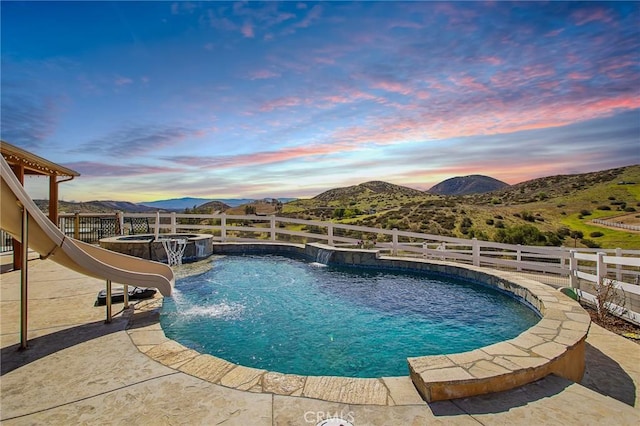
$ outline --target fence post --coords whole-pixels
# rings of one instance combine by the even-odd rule
[[[473,238],[472,241],[472,251],[473,265],[476,266],[480,266],[480,247],[479,242],[477,238]]]
[[[398,230],[397,228],[393,228],[392,231],[392,256],[397,256],[398,248]]]
[[[78,240],[80,239],[80,213],[77,211],[76,210],[74,217],[74,238]]]
[[[271,241],[276,241],[276,220],[275,215],[271,215],[270,218],[270,227]]]
[[[121,211],[117,211],[116,214],[116,218],[118,225],[117,224],[116,234],[119,235],[124,235],[124,213]]]
[[[221,215],[221,241],[224,242],[226,241],[226,215],[227,214],[223,213]]]
[[[154,240],[158,240],[160,231],[160,211],[157,211],[156,213],[155,224],[154,236]]]
[[[517,267],[517,271],[522,271],[521,263],[522,259],[522,255],[521,244],[517,244],[516,255]]]
[[[327,244],[333,247],[334,243],[333,239],[334,233],[333,223],[329,222],[327,225],[327,233],[328,235]]]
[[[619,262],[616,266],[616,280],[618,281],[622,281],[622,266]],[[616,252],[615,253],[616,257],[622,257],[622,249],[620,248],[616,248]]]
[[[607,254],[603,252],[599,252],[595,254],[597,255],[596,265],[597,285],[603,283],[603,278],[606,278],[607,272],[607,266],[603,258]]]
[[[176,234],[177,232],[177,225],[176,212],[171,212],[171,232],[172,234]]]
[[[577,289],[579,288],[579,283],[577,274],[578,268],[578,264],[577,260],[575,256],[577,250],[569,250],[569,282],[570,288]]]

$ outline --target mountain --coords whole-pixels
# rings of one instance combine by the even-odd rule
[[[195,206],[199,207],[207,203],[214,201],[219,201],[231,207],[249,203],[255,200],[251,199],[216,199],[204,198],[182,197],[184,198],[160,200],[149,202],[143,202],[139,204],[151,207],[175,210],[183,210],[186,208],[192,208]]]
[[[230,207],[229,205],[224,203],[220,201],[214,200],[198,206],[198,210],[206,210],[210,209],[213,212],[223,212],[229,209]]]
[[[510,186],[506,183],[491,177],[482,175],[468,175],[470,176],[455,177],[447,179],[437,184],[427,191],[428,193],[440,195],[449,195],[453,196],[473,194],[489,192],[509,187]]]
[[[187,208],[192,208],[215,200],[211,199],[199,198],[187,197],[176,199],[172,199],[160,200],[149,202],[142,202],[139,204],[143,205],[156,208],[160,208],[176,210],[181,210]]]
[[[410,197],[415,196],[425,196],[424,192],[414,189],[385,182],[381,181],[370,181],[362,184],[332,189],[324,192],[312,198],[312,200],[321,201],[326,203],[343,199],[351,199],[360,198],[364,196],[372,195],[398,196],[402,195]]]
[[[121,201],[94,201],[75,203],[77,202],[58,201],[59,213],[72,213],[76,212],[87,213],[111,213],[117,211],[121,211],[127,213],[141,213],[156,212],[159,208],[150,207],[139,204]],[[37,206],[44,212],[48,212],[49,202],[48,200],[34,200]]]

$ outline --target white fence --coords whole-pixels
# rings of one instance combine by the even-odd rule
[[[640,231],[640,226],[636,225],[632,225],[619,222],[605,220],[599,219],[593,219],[592,222],[597,224],[624,229],[638,231]]]
[[[390,229],[385,229],[282,217],[253,215],[201,214],[159,213],[153,214],[118,214],[120,232],[126,232],[125,218],[133,223],[132,219],[148,221],[150,233],[208,233],[213,235],[215,241],[229,242],[238,241],[283,241],[300,243],[319,242],[333,246],[349,246],[380,249],[385,255],[398,256],[414,256],[513,271],[525,274],[534,274],[539,277],[554,277],[557,286],[569,286],[576,289],[588,301],[593,301],[594,285],[605,279],[613,280],[616,287],[625,293],[626,301],[625,310],[630,311],[632,321],[640,322],[640,280],[640,250],[604,249],[583,249],[575,250],[563,247],[520,246],[470,239],[464,239]]]

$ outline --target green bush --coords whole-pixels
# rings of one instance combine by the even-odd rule
[[[587,239],[582,239],[581,242],[584,245],[589,248],[600,248],[601,246],[597,243],[591,240]]]
[[[598,210],[607,211],[611,210],[611,207],[606,205],[602,205],[597,207]]]
[[[590,233],[590,237],[595,238],[601,237],[604,235],[602,232],[598,231],[595,231]]]
[[[526,224],[527,225],[519,225],[512,227],[508,227],[504,229],[499,229],[495,234],[494,241],[509,244],[536,245],[546,245],[548,241],[545,235],[542,233],[534,226]]]

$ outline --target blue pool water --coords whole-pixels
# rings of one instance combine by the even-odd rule
[[[227,256],[213,260],[213,267],[203,274],[177,280],[175,296],[165,299],[160,322],[168,337],[194,349],[246,366],[292,374],[361,377],[399,376],[408,374],[406,357],[463,352],[515,337],[540,319],[535,312],[510,297],[490,288],[460,280],[379,270],[333,268],[279,256]]]

